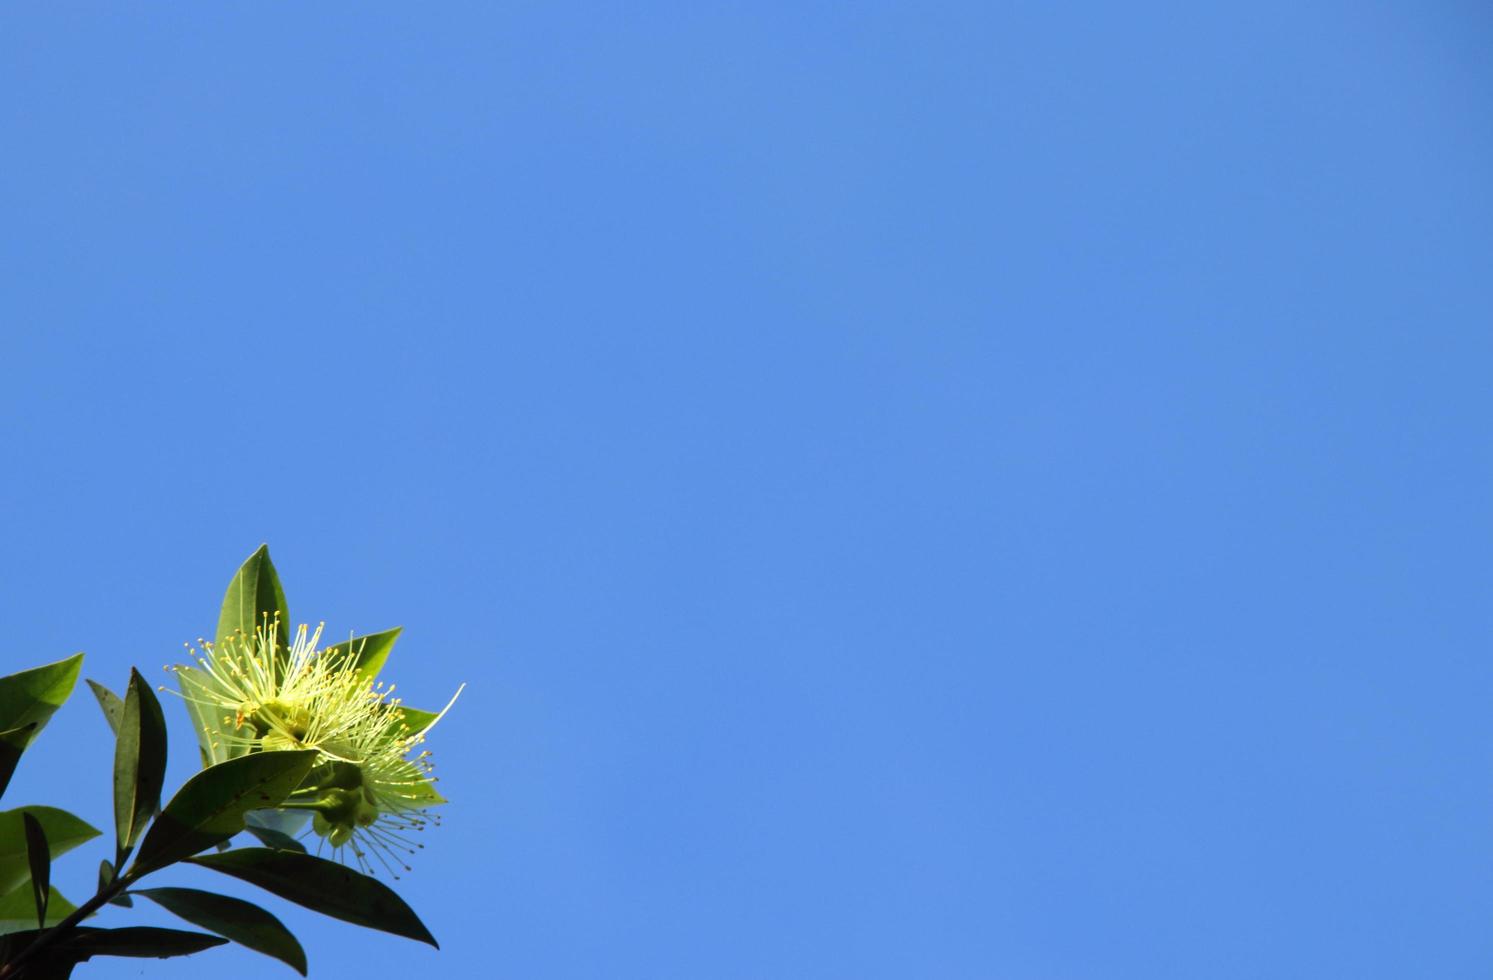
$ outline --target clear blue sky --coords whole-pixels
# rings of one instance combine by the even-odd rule
[[[453,804],[402,891],[444,942],[440,953],[264,899],[306,942],[314,977],[689,978],[1486,978],[1493,969],[1493,605],[1489,601],[1493,308],[1493,18],[1481,3],[1082,4],[30,3],[0,13],[0,439],[1,603],[7,669],[87,650],[86,673],[119,687],[132,663],[154,672],[212,625],[226,577],[261,540],[270,542],[295,615],[342,633],[406,627],[387,674],[424,706],[470,686],[432,743]],[[7,793],[110,822],[106,729],[86,693],[56,719]],[[166,966],[116,960],[79,977],[293,975],[257,954],[227,949]],[[194,764],[182,709],[168,702],[175,786]],[[64,891],[86,891],[103,844],[58,863]],[[106,925],[165,920],[111,909]]]

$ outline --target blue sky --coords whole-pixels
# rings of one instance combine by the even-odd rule
[[[23,4],[0,13],[0,364],[3,665],[15,669],[87,650],[86,674],[120,688],[131,664],[154,673],[212,625],[227,576],[262,541],[270,542],[294,615],[340,634],[406,627],[386,674],[417,705],[469,688],[431,741],[452,805],[401,890],[443,942],[440,953],[264,899],[303,939],[315,976],[841,978],[1487,977],[1493,956],[1493,775],[1489,601],[1493,143],[1488,13],[1476,4],[542,4]],[[59,715],[16,776],[5,802],[54,802],[108,827],[110,744],[86,693]],[[176,976],[285,967],[224,948],[193,961],[94,964],[79,976]],[[74,897],[90,887],[102,844],[60,861],[54,879]],[[174,786],[194,765],[183,710],[168,701]],[[100,924],[166,922],[139,907]]]

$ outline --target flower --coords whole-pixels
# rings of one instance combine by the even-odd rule
[[[407,836],[439,818],[425,816],[424,809],[446,801],[434,789],[433,763],[427,750],[411,755],[459,696],[464,685],[439,714],[413,731],[393,687],[374,683],[360,671],[360,651],[318,649],[324,623],[312,631],[300,625],[288,650],[277,644],[278,622],[265,619],[251,638],[240,632],[217,646],[202,640],[195,670],[180,673],[183,697],[221,720],[221,727],[206,726],[205,733],[214,746],[236,753],[304,749],[316,749],[321,758],[301,786],[280,804],[280,809],[312,813],[312,830],[341,860],[349,850],[362,871],[373,871],[370,855],[397,878],[396,868],[410,869],[403,859],[421,846]]]

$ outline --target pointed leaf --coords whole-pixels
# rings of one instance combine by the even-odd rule
[[[159,808],[166,763],[166,729],[160,706],[153,692],[138,671],[132,668],[117,736],[114,770],[114,806],[119,853],[123,854],[138,842],[148,822]]]
[[[304,852],[305,848],[296,839],[296,835],[304,830],[311,817],[306,810],[257,810],[246,815],[246,830],[255,835],[265,845],[279,849]],[[307,780],[315,780],[317,769],[315,765]]]
[[[79,927],[71,934],[53,944],[52,951],[78,959],[85,959],[97,955],[164,958],[191,954],[225,944],[227,940],[217,936],[178,930],[153,927],[130,927],[110,929]]]
[[[236,726],[233,716],[210,707],[205,703],[220,700],[224,695],[207,672],[180,664],[175,670],[182,699],[199,746],[203,769],[223,760],[247,754],[247,746],[224,737],[236,734],[248,734],[253,731],[247,726]]]
[[[76,964],[98,955],[163,958],[194,953],[228,942],[221,937],[178,930],[147,927],[108,929],[78,927],[55,941],[37,956],[26,961],[22,975],[25,980],[55,980],[68,977]],[[0,963],[11,963],[44,934],[36,929],[0,937]]]
[[[56,808],[41,806],[28,806],[0,812],[0,894],[5,894],[24,884],[30,877],[29,862],[26,845],[23,814],[29,813],[39,822],[45,834],[51,856],[55,858],[77,846],[99,835],[99,831],[70,813]]]
[[[97,889],[101,892],[114,878],[116,874],[116,868],[107,860],[102,860],[100,864]],[[109,899],[109,904],[124,907],[132,907],[133,903],[128,892],[122,892]]]
[[[225,642],[241,631],[251,641],[260,625],[274,624],[276,643],[283,649],[288,646],[290,621],[284,594],[269,555],[267,545],[262,545],[239,568],[226,590],[215,635],[214,646],[222,650]],[[176,671],[185,705],[204,758],[204,766],[245,755],[248,747],[221,738],[238,730],[233,720],[201,703],[212,698],[215,686],[208,674],[191,666],[182,666]]]
[[[335,862],[304,854],[260,848],[236,848],[226,853],[190,858],[190,862],[247,881],[280,897],[347,922],[383,931],[439,946],[408,905],[389,888],[378,881]]]
[[[0,678],[0,731],[12,731],[34,723],[33,735],[40,730],[51,716],[66,700],[75,684],[82,664],[83,654],[79,653],[63,660]]]
[[[96,698],[105,716],[106,721],[114,734],[118,734],[120,722],[123,716],[124,706],[124,701],[106,687],[90,679],[86,680]]]
[[[358,673],[363,679],[371,681],[383,666],[402,630],[401,626],[390,630],[359,637],[326,648],[324,655],[336,661],[349,656],[353,657],[358,665]]]
[[[405,737],[414,736],[422,736],[427,733],[452,709],[466,686],[463,682],[447,704],[440,712],[432,712],[401,705],[395,700],[402,724],[402,730],[391,733],[391,737],[397,734]]]
[[[20,728],[0,733],[0,796],[5,791],[22,754],[38,726],[36,721]]]
[[[50,883],[50,873],[51,857],[45,832],[36,817],[23,811],[22,818],[24,828],[36,919],[38,928],[44,928],[45,924]]]
[[[29,930],[35,930],[37,925],[34,894],[28,883],[0,897],[0,935]],[[55,925],[76,910],[76,906],[64,897],[54,886],[49,889],[45,926]]]
[[[294,837],[304,829],[311,818],[308,812],[301,810],[289,810],[277,809],[254,811],[246,815],[246,825],[250,828],[258,827],[277,831],[288,836]],[[311,779],[315,777],[317,769],[313,767]]]
[[[305,847],[294,838],[278,830],[246,823],[246,830],[266,846],[279,850],[284,850],[305,853]]]
[[[259,627],[267,623],[274,627],[276,643],[288,648],[290,622],[284,593],[270,558],[267,545],[261,545],[243,564],[230,582],[224,597],[215,637],[215,645],[220,646],[239,631],[251,638]]]
[[[296,789],[314,763],[317,753],[313,750],[258,753],[223,762],[196,774],[182,787],[148,829],[131,872],[142,872],[169,864],[228,839],[245,828],[245,815],[251,810],[275,806]]]
[[[252,903],[239,899],[194,889],[170,887],[139,890],[134,893],[146,897],[189,922],[286,963],[304,976],[307,971],[305,954],[299,943],[275,916]]]
[[[416,735],[430,727],[439,716],[437,712],[431,712],[402,705],[399,709],[404,723],[408,728],[408,734]]]

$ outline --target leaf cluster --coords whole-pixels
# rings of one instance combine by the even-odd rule
[[[167,754],[167,729],[159,700],[137,670],[132,669],[122,697],[92,679],[87,681],[115,738],[112,790],[114,825],[114,853],[100,861],[96,894],[77,906],[52,885],[51,864],[69,851],[100,836],[100,831],[73,813],[34,804],[0,811],[0,980],[67,977],[78,964],[97,956],[164,957],[190,955],[231,941],[274,958],[305,976],[308,962],[301,944],[277,917],[250,901],[199,889],[173,886],[139,887],[144,877],[183,864],[239,879],[290,902],[354,924],[437,945],[433,936],[405,902],[382,882],[340,863],[307,854],[273,810],[299,788],[318,761],[315,750],[244,752],[211,737],[232,722],[187,699],[204,766],[161,805]],[[0,678],[0,798],[22,757],[77,684],[84,658],[79,655]],[[228,587],[219,618],[218,640],[268,621],[284,636],[289,620],[284,593],[265,546],[244,562]],[[134,897],[145,898],[197,928],[192,930],[134,926],[104,928],[85,924],[108,905],[132,907]],[[385,662],[398,629],[329,647],[329,655],[360,657],[359,668],[370,679]],[[230,840],[246,830],[264,846],[230,848]],[[409,720],[427,725],[434,714],[409,710]],[[184,692],[200,680],[182,669]]]

